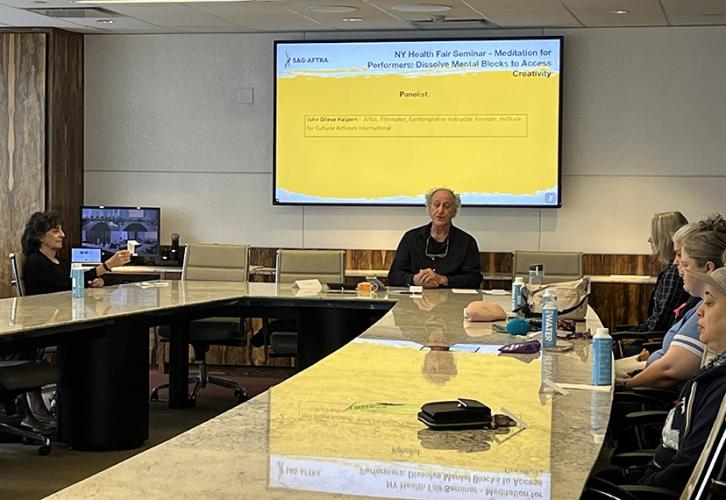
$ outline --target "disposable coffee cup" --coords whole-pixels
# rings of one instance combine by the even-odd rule
[[[135,247],[139,245],[139,244],[140,243],[135,240],[128,240],[127,243],[127,249],[129,253],[131,256],[135,256]]]

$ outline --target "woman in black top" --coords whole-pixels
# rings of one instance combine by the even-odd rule
[[[71,290],[70,265],[64,260],[58,257],[58,252],[62,248],[65,235],[62,229],[62,221],[59,213],[55,211],[35,212],[27,222],[22,239],[22,247],[26,260],[23,279],[27,296],[31,295]],[[130,257],[128,250],[120,250],[105,262],[85,272],[86,281],[89,286],[102,287],[104,283],[100,276],[117,266],[129,263]]]

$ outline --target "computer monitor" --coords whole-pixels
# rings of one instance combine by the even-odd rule
[[[136,207],[83,206],[81,213],[81,245],[86,248],[99,248],[106,252],[113,253],[121,249],[126,249],[128,240],[136,240],[140,244],[136,246],[135,255],[145,257],[160,256],[160,208]]]

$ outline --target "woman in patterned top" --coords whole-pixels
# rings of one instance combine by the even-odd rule
[[[666,331],[673,323],[675,319],[674,310],[686,301],[690,295],[683,289],[683,282],[674,263],[675,253],[672,238],[678,229],[687,224],[687,220],[679,211],[656,213],[651,221],[651,234],[648,240],[653,254],[661,263],[668,266],[658,275],[655,288],[651,296],[648,311],[648,317],[634,329],[640,331]]]

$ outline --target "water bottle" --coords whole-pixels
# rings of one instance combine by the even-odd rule
[[[73,298],[82,298],[84,295],[84,271],[81,263],[73,263],[71,267],[72,293]]]
[[[601,391],[590,391],[591,397],[591,406],[590,431],[593,437],[593,442],[597,444],[603,444],[609,421],[608,417],[611,404],[611,396],[609,391],[605,392]]]
[[[557,335],[557,319],[558,311],[556,299],[556,292],[554,288],[550,287],[545,290],[542,302],[542,346],[544,349],[556,347]]]
[[[607,328],[598,328],[592,340],[592,385],[610,385],[612,382],[612,339]]]
[[[539,285],[543,284],[544,276],[544,264],[533,264],[529,266],[529,278],[528,283],[534,285]]]
[[[523,298],[522,297],[522,289],[524,285],[523,277],[516,277],[512,284],[512,311],[515,312],[519,310],[522,305]]]

